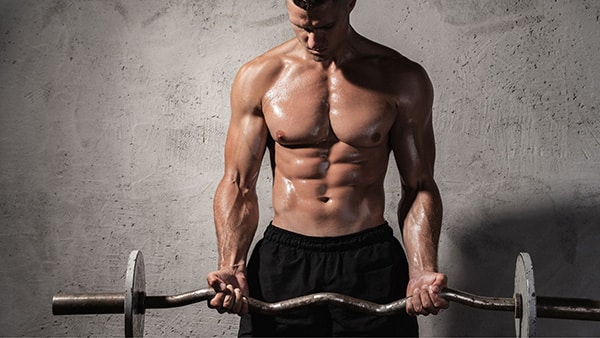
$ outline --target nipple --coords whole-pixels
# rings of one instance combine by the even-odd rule
[[[371,139],[373,142],[377,142],[380,141],[381,137],[381,134],[378,132],[376,132],[371,135]]]
[[[284,141],[285,139],[285,133],[281,130],[279,130],[277,131],[275,137],[276,135],[277,140]]]

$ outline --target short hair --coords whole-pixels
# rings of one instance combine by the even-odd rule
[[[323,4],[329,0],[293,0],[293,3],[299,7],[300,7],[305,10],[308,10],[312,8],[317,7]]]

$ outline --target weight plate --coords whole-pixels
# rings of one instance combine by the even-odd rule
[[[126,278],[125,306],[124,310],[125,318],[125,337],[142,337],[144,329],[144,317],[145,311],[144,307],[145,287],[145,270],[143,256],[141,251],[135,250],[130,253],[127,267]]]
[[[532,262],[528,253],[522,252],[517,258],[515,272],[515,294],[514,296],[521,308],[520,311],[516,311],[515,325],[516,335],[518,337],[535,337],[536,333],[536,297],[534,281],[534,274]]]

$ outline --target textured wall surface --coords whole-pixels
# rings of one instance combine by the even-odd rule
[[[228,97],[233,75],[244,62],[292,36],[283,0],[245,1],[4,0],[0,2],[0,284],[0,336],[121,336],[123,320],[121,315],[57,317],[51,315],[51,297],[55,292],[121,291],[129,251],[140,248],[145,256],[148,294],[170,294],[205,287],[204,275],[216,265],[216,248],[212,217],[212,195],[222,172],[222,149],[229,116]],[[593,0],[359,0],[351,21],[359,32],[425,65],[436,88],[434,121],[438,146],[436,175],[446,203],[439,260],[453,287],[484,295],[512,296],[515,258],[520,250],[532,253],[538,295],[600,298],[597,249],[600,244],[600,130],[598,93],[600,80],[600,2]],[[199,304],[178,309],[148,311],[145,332],[150,336],[230,336],[236,334],[237,318],[218,314]],[[514,336],[512,314],[480,311],[456,305],[436,317],[420,318],[425,336]],[[599,336],[599,323],[539,319],[538,335]],[[259,187],[261,201],[261,232],[270,215],[269,189],[271,178],[265,161]],[[388,219],[396,226],[395,209],[399,196],[399,177],[392,167],[387,181]]]

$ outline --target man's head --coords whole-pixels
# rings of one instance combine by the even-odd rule
[[[329,0],[293,0],[293,3],[299,7],[303,9],[308,10],[318,6],[328,1]]]
[[[341,46],[345,43],[351,28],[349,21],[350,13],[354,7],[356,0],[287,0],[287,4],[289,19],[298,40],[303,47],[316,59],[330,59],[335,57]]]

